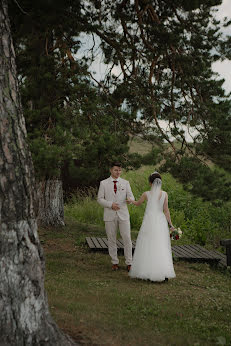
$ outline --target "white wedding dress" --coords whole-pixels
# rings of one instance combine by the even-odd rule
[[[158,178],[160,182],[153,185],[151,191],[146,192],[148,200],[141,228],[138,235],[131,269],[128,275],[132,278],[148,279],[152,281],[163,281],[167,278],[173,278],[176,276],[174,270],[172,256],[171,245],[168,224],[163,209],[164,201],[167,193],[161,190],[161,182]]]

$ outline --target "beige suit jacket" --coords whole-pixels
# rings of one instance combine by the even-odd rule
[[[99,188],[97,201],[104,209],[104,221],[113,221],[118,214],[120,219],[125,220],[129,220],[130,217],[127,206],[126,199],[130,198],[134,200],[134,197],[129,183],[127,180],[120,178],[118,179],[117,188],[117,193],[114,192],[114,186],[113,179],[110,177],[100,182],[100,186]],[[114,211],[111,207],[112,207],[112,203],[117,203],[120,208],[118,211]]]

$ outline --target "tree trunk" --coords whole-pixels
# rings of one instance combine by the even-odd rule
[[[43,180],[38,185],[38,216],[37,220],[40,226],[64,226],[64,210],[63,197],[62,180]]]
[[[19,97],[15,63],[15,58],[10,30],[6,0],[0,0],[0,50],[1,54],[0,65],[0,345],[19,345],[74,345],[74,343],[60,331],[50,316],[44,286],[44,259],[37,232],[37,224],[34,216],[33,203],[33,189],[34,183],[32,163],[26,140],[26,130]]]

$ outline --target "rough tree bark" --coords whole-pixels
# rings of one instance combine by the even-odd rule
[[[48,180],[40,181],[38,185],[38,215],[37,220],[40,226],[65,226],[64,219],[64,213],[63,194],[62,181],[57,179],[55,180],[50,179]]]
[[[57,345],[74,345],[74,342],[62,333],[52,319],[49,312],[47,300],[44,288],[44,259],[37,232],[37,224],[35,220],[33,208],[33,191],[32,187],[34,183],[31,157],[26,144],[26,131],[20,103],[16,74],[15,59],[8,17],[7,0],[0,0],[0,125],[0,345]]]

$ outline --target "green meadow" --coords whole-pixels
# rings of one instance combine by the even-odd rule
[[[231,282],[230,271],[210,266],[205,263],[192,263],[174,260],[176,278],[166,283],[154,283],[147,281],[129,279],[124,262],[124,257],[120,254],[120,270],[112,273],[109,255],[104,252],[91,252],[85,242],[85,236],[105,236],[102,208],[96,203],[96,191],[91,189],[87,195],[79,192],[73,195],[65,207],[66,226],[58,229],[48,228],[39,231],[46,258],[46,278],[45,283],[51,312],[57,324],[77,342],[84,345],[198,345],[229,345],[231,341],[231,309],[230,292]],[[229,231],[230,205],[226,204],[223,209],[215,208],[212,204],[192,196],[169,174],[163,174],[163,189],[168,192],[170,209],[174,226],[182,228],[183,236],[176,244],[198,243],[210,248],[222,250],[219,246],[219,240],[230,236]],[[154,169],[150,167],[143,167],[136,171],[124,172],[122,176],[130,181],[135,197],[139,198],[142,192],[149,189],[147,177]],[[142,221],[145,205],[139,207],[129,206],[132,229],[132,239],[136,238]]]
[[[77,342],[86,345],[202,345],[229,345],[231,341],[230,325],[231,317],[230,287],[231,281],[230,272],[221,270],[204,263],[190,263],[174,260],[176,279],[171,280],[167,283],[154,283],[147,281],[129,279],[124,262],[124,257],[120,255],[120,268],[118,272],[112,272],[108,253],[90,252],[85,243],[85,236],[104,236],[104,231],[102,227],[78,223],[77,221],[69,219],[65,228],[55,229],[40,229],[40,236],[45,251],[46,265],[46,278],[45,283],[51,312],[57,324]]]
[[[162,174],[163,186],[163,190],[167,191],[169,199],[169,207],[173,223],[175,227],[180,227],[183,232],[182,243],[191,242],[207,246],[213,248],[219,248],[220,239],[230,237],[231,235],[231,224],[230,220],[231,210],[231,202],[226,202],[221,208],[214,205],[210,202],[206,202],[199,198],[192,195],[184,190],[181,184],[168,173]],[[65,212],[66,218],[70,218],[83,223],[104,227],[103,218],[103,208],[99,206],[96,200],[97,195],[97,191],[93,189],[89,191],[88,195],[79,193],[74,194],[65,208]],[[143,166],[135,171],[123,172],[122,178],[129,180],[133,192],[136,199],[140,197],[143,192],[149,190],[148,177],[155,169],[151,166]],[[129,206],[129,210],[131,218],[131,223],[132,235],[135,239],[142,223],[145,207],[145,203],[139,207],[133,205]]]

